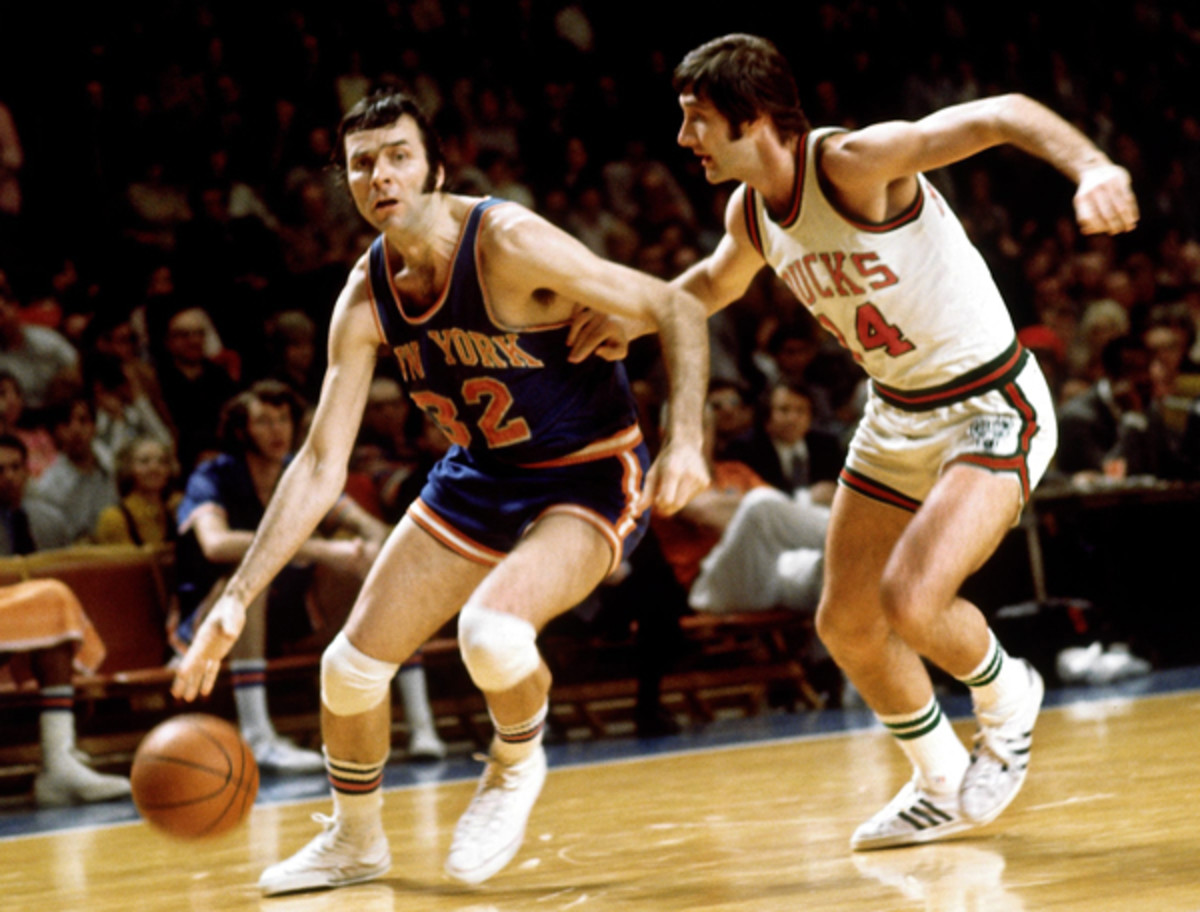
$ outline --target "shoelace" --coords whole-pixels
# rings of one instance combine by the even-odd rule
[[[985,751],[989,753],[999,761],[1005,770],[1017,760],[1016,753],[1013,749],[1013,743],[1016,739],[1008,738],[995,728],[989,727],[983,727],[975,734],[973,755],[977,756]]]

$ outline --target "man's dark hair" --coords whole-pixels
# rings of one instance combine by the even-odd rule
[[[391,126],[406,115],[412,117],[418,127],[424,147],[429,171],[423,190],[428,193],[436,189],[439,170],[444,168],[444,158],[439,137],[431,122],[414,98],[403,92],[390,89],[376,91],[357,102],[343,117],[338,128],[335,152],[335,160],[344,175],[346,166],[345,149],[345,139],[351,133]]]
[[[18,451],[21,456],[22,464],[27,464],[28,458],[28,448],[24,441],[17,434],[7,433],[0,433],[0,449],[9,449]]]
[[[784,141],[810,130],[810,124],[800,104],[798,89],[789,64],[773,43],[763,38],[746,34],[730,34],[712,40],[690,51],[675,69],[673,83],[678,93],[690,92],[709,102],[729,121],[732,139],[742,136],[742,127],[762,114],[767,114]]]
[[[303,404],[298,394],[289,386],[281,381],[270,379],[265,379],[256,382],[247,389],[236,395],[226,403],[221,412],[217,431],[218,443],[222,452],[232,455],[243,455],[250,450],[250,442],[248,432],[250,405],[255,401],[272,406],[287,406],[294,425],[298,429],[302,418]]]

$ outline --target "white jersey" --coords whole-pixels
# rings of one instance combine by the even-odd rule
[[[840,212],[825,194],[815,163],[821,142],[836,130],[825,128],[809,132],[800,141],[796,186],[790,211],[778,223],[768,215],[760,194],[746,186],[745,217],[751,241],[792,292],[852,354],[874,380],[876,392],[899,407],[923,410],[988,389],[1014,374],[1027,354],[1018,346],[1011,318],[986,264],[949,207],[923,175],[917,175],[918,191],[912,206],[884,224],[861,223]]]

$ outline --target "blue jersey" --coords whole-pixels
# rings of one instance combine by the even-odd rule
[[[403,381],[414,402],[432,417],[452,443],[467,449],[474,458],[525,466],[562,462],[604,440],[625,433],[636,426],[636,408],[623,365],[592,356],[581,365],[568,362],[567,323],[518,329],[502,326],[491,311],[478,271],[478,233],[487,209],[504,201],[486,198],[473,208],[463,226],[448,282],[437,301],[424,313],[412,313],[393,284],[384,237],[376,238],[369,251],[369,287],[384,339],[397,359]]]

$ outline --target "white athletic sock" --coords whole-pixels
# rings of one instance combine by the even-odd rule
[[[428,698],[426,680],[424,669],[420,663],[402,666],[396,677],[396,688],[402,700],[406,720],[411,734],[422,733],[436,737],[436,727]]]
[[[333,758],[325,751],[326,768],[332,791],[335,817],[344,824],[354,828],[381,825],[383,771],[389,758],[387,754],[377,763],[361,763]]]
[[[546,718],[548,713],[548,701],[532,718],[520,723],[506,726],[500,724],[492,717],[495,732],[491,749],[492,757],[502,763],[509,765],[517,764],[531,756],[542,743]]]
[[[251,745],[272,739],[277,736],[269,717],[265,679],[266,661],[261,659],[234,659],[230,664],[232,682],[240,729],[244,737]]]
[[[74,689],[71,684],[45,687],[40,690],[41,704],[39,726],[44,768],[48,771],[58,770],[68,765],[77,765],[70,753],[75,746]]]
[[[993,632],[989,631],[989,647],[984,658],[972,672],[960,679],[970,690],[976,712],[988,712],[1015,703],[1022,697],[1029,686],[1029,680],[1021,663],[1013,661],[998,641]]]
[[[957,791],[969,762],[969,754],[943,713],[937,701],[934,697],[927,705],[917,712],[899,715],[878,716],[879,720],[895,738],[920,775],[922,785],[927,791],[943,794]]]

